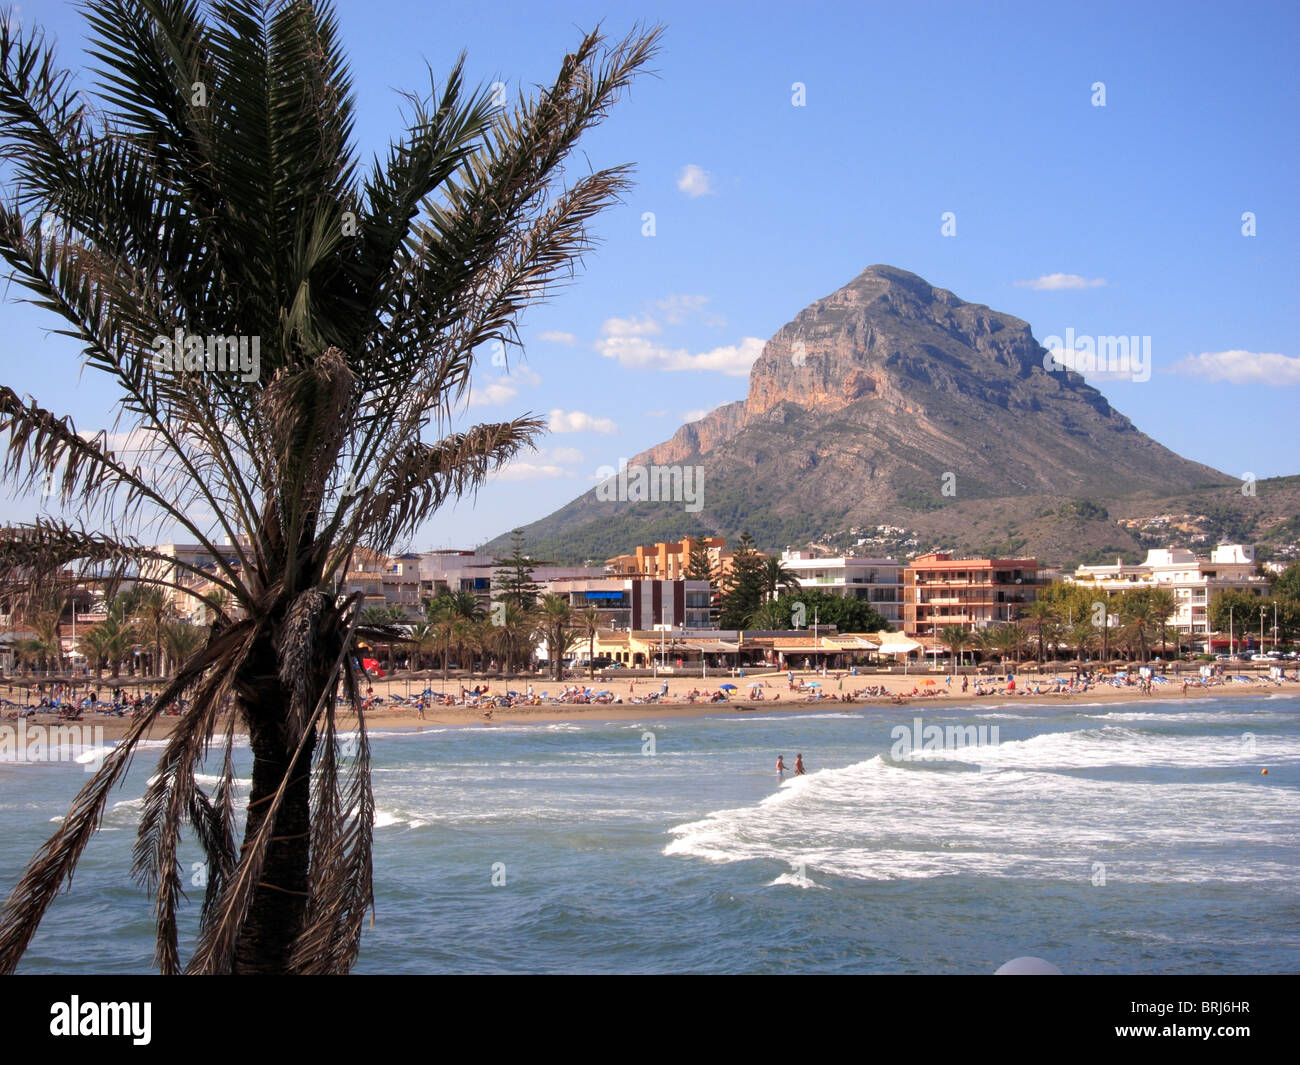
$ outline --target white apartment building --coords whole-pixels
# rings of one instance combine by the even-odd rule
[[[434,598],[446,591],[456,592],[465,591],[473,593],[485,611],[490,609],[495,569],[493,556],[479,554],[471,550],[452,550],[426,551],[419,556],[419,575],[421,594],[424,598]],[[555,565],[541,564],[533,567],[533,581],[547,591],[554,590],[545,586],[550,582],[563,579],[604,579],[607,575],[605,566]]]
[[[900,626],[903,618],[903,563],[891,558],[857,557],[817,557],[810,551],[785,550],[780,563],[799,580],[801,587],[866,601],[894,627]]]
[[[711,593],[709,582],[702,580],[667,580],[610,576],[558,576],[540,582],[544,592],[565,595],[574,611],[580,611],[593,605],[605,620],[605,626],[613,630],[653,630],[656,625],[668,625],[675,629],[710,630],[709,616]]]
[[[1066,581],[1096,588],[1109,594],[1145,587],[1168,588],[1174,595],[1176,610],[1169,624],[1202,646],[1208,644],[1211,633],[1208,617],[1209,602],[1217,592],[1225,590],[1247,591],[1262,597],[1269,587],[1267,578],[1256,575],[1255,546],[1237,544],[1216,546],[1208,559],[1198,558],[1192,551],[1182,548],[1150,549],[1144,563],[1128,566],[1118,559],[1114,565],[1080,566]]]

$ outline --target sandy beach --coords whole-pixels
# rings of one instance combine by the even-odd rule
[[[493,706],[490,719],[482,707],[430,705],[421,714],[414,704],[422,683],[441,693],[441,681],[376,680],[371,684],[376,703],[364,716],[370,729],[442,727],[449,726],[505,727],[518,722],[565,722],[689,718],[722,715],[851,711],[870,705],[906,705],[911,713],[923,713],[926,707],[976,706],[987,701],[1040,704],[1116,702],[1227,697],[1265,692],[1300,696],[1300,682],[1292,680],[1215,683],[1207,687],[1191,685],[1184,696],[1181,678],[1171,674],[1166,684],[1157,684],[1148,696],[1136,686],[1094,685],[1085,692],[1032,694],[1033,685],[1046,683],[1029,675],[1016,674],[1016,691],[1007,692],[1005,677],[979,677],[979,684],[996,692],[976,697],[974,677],[966,694],[961,693],[962,676],[945,685],[946,676],[934,674],[843,674],[795,671],[795,684],[818,685],[826,697],[818,698],[806,691],[790,690],[786,673],[752,674],[744,676],[597,679],[589,685],[593,691],[611,691],[622,703],[552,703],[541,697],[576,685],[589,686],[586,678],[559,682],[537,677],[464,681],[468,687],[487,685],[489,695],[504,695],[507,691],[526,692],[530,684],[542,705]],[[131,718],[86,713],[81,723],[101,725],[106,740],[121,738],[131,727]],[[169,734],[178,719],[169,716],[154,723],[148,735],[155,738]],[[736,685],[725,702],[708,701],[723,683]],[[28,719],[30,724],[52,724],[59,720],[56,714],[45,712]],[[872,686],[887,689],[885,694],[853,698],[855,692]],[[654,702],[633,702],[660,690],[667,683],[667,696]],[[461,680],[452,677],[445,691],[458,696]],[[413,697],[403,705],[391,701],[394,695],[405,698],[409,687]],[[708,694],[689,702],[693,690]]]

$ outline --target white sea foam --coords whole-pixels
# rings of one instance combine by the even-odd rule
[[[768,886],[792,886],[804,889],[830,890],[824,885],[818,884],[806,875],[800,875],[796,872],[779,874]]]
[[[759,859],[804,863],[806,870],[849,878],[891,880],[960,874],[1055,879],[1087,883],[1102,867],[1109,882],[1289,882],[1294,870],[1286,863],[1233,858],[1255,845],[1292,850],[1300,844],[1289,790],[1258,786],[1253,762],[1234,746],[1209,737],[1157,737],[1111,726],[1096,730],[1052,734],[949,754],[987,763],[988,772],[959,772],[928,762],[896,764],[881,756],[793,779],[753,805],[723,810],[673,828],[663,854],[727,863]],[[1241,780],[1127,779],[1088,774],[1095,767],[1203,767],[1234,764],[1242,766]],[[1258,738],[1258,744],[1273,741],[1300,760],[1295,737]],[[1281,763],[1278,753],[1266,747],[1271,765]]]

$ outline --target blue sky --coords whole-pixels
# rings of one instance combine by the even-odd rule
[[[557,431],[477,496],[431,518],[412,547],[467,547],[548,513],[592,486],[595,472],[670,436],[684,420],[746,394],[748,366],[765,340],[804,307],[878,262],[913,271],[938,286],[1028,320],[1036,336],[1150,336],[1150,380],[1098,379],[1093,382],[1144,431],[1171,449],[1236,476],[1300,473],[1300,359],[1298,155],[1300,4],[954,4],[448,3],[342,0],[338,9],[355,76],[358,147],[367,159],[399,128],[402,89],[423,89],[466,49],[471,80],[519,88],[550,80],[581,31],[600,22],[615,37],[641,22],[667,26],[656,77],[644,77],[584,144],[592,166],[635,163],[637,187],[596,225],[601,244],[573,284],[523,319],[526,357],[506,375],[485,357],[467,416],[490,421],[540,411]],[[0,380],[92,430],[112,422],[112,397],[79,368],[75,346],[48,333],[55,321],[13,301],[22,293],[11,285],[0,308]],[[73,4],[26,1],[16,15],[53,31],[67,66],[81,63],[81,20]],[[25,520],[38,511],[31,500],[4,498],[0,517]],[[942,235],[945,211],[955,215],[955,236]],[[1254,215],[1255,236],[1243,236],[1243,213]],[[645,212],[654,213],[654,236],[643,236]],[[1104,83],[1105,106],[1094,106],[1096,82]]]

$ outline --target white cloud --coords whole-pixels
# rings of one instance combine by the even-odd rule
[[[525,461],[513,461],[495,474],[492,479],[505,482],[570,477],[576,476],[571,472],[553,464],[542,464]]]
[[[468,406],[493,406],[508,403],[518,395],[521,386],[537,387],[541,382],[540,376],[527,368],[519,367],[510,373],[472,384]]]
[[[574,333],[562,331],[553,330],[540,333],[538,339],[542,341],[570,346],[577,342],[577,338]]]
[[[719,347],[695,355],[684,349],[675,349],[654,343],[639,336],[616,336],[605,337],[595,345],[597,351],[606,357],[615,359],[625,366],[636,368],[675,371],[715,371],[731,376],[747,376],[754,362],[762,352],[764,341],[754,337],[743,338],[738,344]]]
[[[703,295],[671,294],[665,298],[655,301],[655,305],[664,311],[666,321],[670,324],[678,324],[685,320],[688,316],[702,309],[709,301],[709,297]]]
[[[677,188],[688,196],[694,198],[714,193],[712,176],[709,172],[694,164],[688,164],[683,169],[677,180]]]
[[[596,417],[580,411],[566,411],[557,408],[550,411],[550,431],[557,433],[582,432],[591,432],[610,434],[617,432],[617,427],[613,421],[607,418]]]
[[[1168,372],[1204,377],[1212,381],[1223,381],[1236,384],[1300,385],[1300,358],[1276,353],[1257,353],[1241,350],[1231,350],[1188,356],[1173,365]]]
[[[651,318],[647,317],[639,318],[625,318],[613,317],[605,320],[602,326],[602,333],[608,337],[630,337],[661,334],[662,330],[659,324]]]
[[[1013,281],[1014,286],[1040,291],[1053,291],[1090,288],[1107,286],[1108,282],[1103,278],[1088,279],[1076,274],[1053,273],[1030,280]]]
[[[558,447],[551,449],[550,454],[555,462],[570,464],[577,464],[585,461],[585,456],[581,451],[575,448],[567,447]]]
[[[703,409],[696,409],[687,411],[683,416],[683,421],[688,423],[700,420],[710,413],[710,409],[705,408]]]

